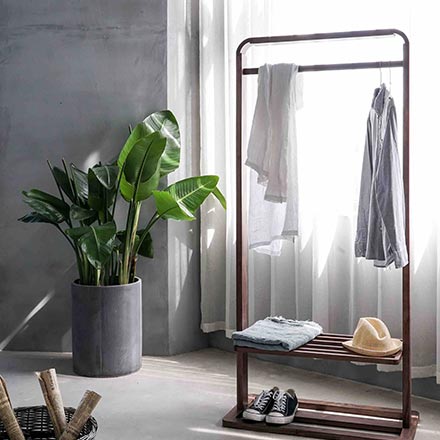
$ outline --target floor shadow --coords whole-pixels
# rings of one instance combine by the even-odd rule
[[[55,368],[58,374],[73,376],[78,376],[73,372],[72,357],[71,353],[55,353],[51,354],[35,352],[25,352],[3,351],[0,355],[2,370],[2,374],[6,374],[11,371],[15,374],[23,374],[38,371],[46,370],[51,368]]]

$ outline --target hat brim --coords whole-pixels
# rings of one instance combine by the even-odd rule
[[[371,356],[386,356],[394,354],[398,352],[402,349],[402,341],[398,339],[391,338],[391,343],[392,347],[387,350],[383,351],[377,350],[372,350],[353,345],[353,340],[346,341],[342,342],[343,346],[347,349],[362,355]]]

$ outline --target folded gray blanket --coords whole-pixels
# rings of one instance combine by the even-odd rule
[[[281,317],[268,317],[263,320],[258,321],[243,331],[237,331],[232,334],[234,345],[255,348],[264,350],[287,351],[293,350],[310,341],[323,332],[322,327],[318,324],[312,321],[302,321],[287,319]]]

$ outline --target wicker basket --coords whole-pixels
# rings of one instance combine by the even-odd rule
[[[34,406],[32,407],[24,407],[14,409],[17,419],[26,439],[27,440],[56,440],[54,433],[53,426],[46,407],[44,406]],[[79,435],[78,440],[89,440],[95,438],[98,426],[96,420],[91,416]],[[8,440],[9,438],[2,423],[0,421],[0,440]],[[67,421],[70,421],[74,413],[75,409],[73,408],[65,408],[65,412]]]

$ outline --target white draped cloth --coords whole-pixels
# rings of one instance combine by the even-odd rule
[[[296,119],[296,110],[302,107],[302,96],[301,75],[297,75],[299,66],[283,63],[273,65],[265,64],[259,68],[258,79],[258,93],[249,140],[246,163],[253,171],[250,176],[249,217],[249,248],[270,255],[280,255],[283,240],[293,239],[298,233],[298,185]]]

